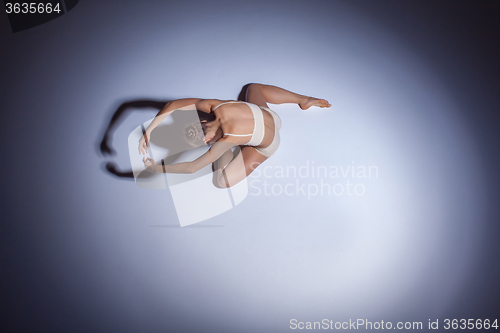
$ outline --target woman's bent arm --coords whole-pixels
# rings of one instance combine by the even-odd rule
[[[186,98],[184,99],[180,99],[168,102],[159,112],[151,123],[145,131],[150,134],[154,128],[155,128],[167,117],[174,111],[183,107],[190,106],[188,105],[196,104],[203,99],[197,98]]]
[[[221,157],[224,153],[238,144],[226,141],[222,139],[213,144],[208,151],[196,159],[190,162],[185,162],[167,165],[156,164],[152,159],[148,158],[146,161],[145,157],[143,160],[148,170],[152,172],[159,173],[177,173],[188,174],[193,173],[205,167]]]

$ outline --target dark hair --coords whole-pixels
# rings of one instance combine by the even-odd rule
[[[185,128],[185,133],[186,139],[189,144],[194,147],[198,147],[206,145],[204,141],[205,130],[206,126],[204,125],[208,122],[213,122],[216,118],[214,114],[201,111],[197,111],[200,122],[187,125]]]
[[[197,112],[201,123],[203,121],[209,122],[214,121],[216,118],[213,112],[209,113],[201,111],[198,110]]]

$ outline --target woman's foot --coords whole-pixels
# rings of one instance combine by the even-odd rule
[[[299,103],[299,107],[303,110],[306,110],[312,106],[316,106],[322,108],[327,108],[331,107],[331,105],[328,101],[324,99],[320,99],[312,97],[305,97],[303,101]]]

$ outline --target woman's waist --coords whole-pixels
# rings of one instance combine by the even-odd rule
[[[267,111],[272,117],[274,122],[275,128],[279,130],[281,127],[281,120],[278,114],[271,109],[266,107],[259,107],[263,110]]]

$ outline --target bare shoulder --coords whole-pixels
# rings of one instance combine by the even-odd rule
[[[216,99],[200,99],[196,104],[197,109],[200,111],[206,112],[209,113],[218,105],[226,101],[222,100]]]

